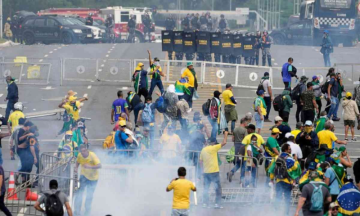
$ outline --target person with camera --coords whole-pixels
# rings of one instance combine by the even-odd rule
[[[291,89],[291,79],[292,77],[296,77],[297,80],[298,78],[296,74],[296,68],[292,65],[294,60],[292,59],[294,58],[290,57],[288,58],[288,62],[283,65],[282,68],[281,74],[283,79],[283,82],[285,86],[285,88],[287,88]]]
[[[300,132],[297,136],[296,139],[296,143],[299,144],[300,147],[303,154],[303,158],[305,159],[306,158],[314,151],[319,148],[319,140],[317,135],[315,131],[313,131],[313,123],[309,120],[305,122],[305,124],[304,131]],[[305,166],[305,160],[300,160],[300,164],[302,169],[303,170]]]
[[[186,216],[190,214],[189,208],[190,206],[190,190],[194,192],[198,191],[197,190],[194,184],[190,181],[186,179],[185,180],[186,175],[186,171],[185,167],[179,167],[178,172],[178,178],[173,179],[167,187],[165,192],[169,192],[172,190],[174,191],[173,200],[172,210],[172,214],[170,215],[177,216]]]

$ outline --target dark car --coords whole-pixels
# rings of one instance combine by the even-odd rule
[[[87,38],[92,38],[93,36],[91,29],[77,24],[65,17],[57,16],[39,16],[35,17],[30,17],[26,19],[23,23],[21,27],[21,31],[23,39],[28,46],[37,42],[41,42],[46,44],[53,43],[66,43],[64,44],[78,43],[83,41]]]
[[[273,30],[270,35],[272,37],[275,44],[287,44],[308,45],[313,45],[313,39],[311,31],[312,29],[312,21],[310,20],[300,20],[290,24],[286,27],[278,30]]]

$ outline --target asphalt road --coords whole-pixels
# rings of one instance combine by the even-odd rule
[[[164,60],[167,53],[161,52],[161,44],[90,44],[86,45],[47,45],[17,46],[0,49],[0,57],[4,58],[6,62],[12,62],[16,56],[26,56],[29,62],[36,64],[51,63],[50,83],[46,85],[19,85],[20,99],[25,105],[25,113],[50,110],[56,109],[62,97],[71,89],[75,91],[79,97],[86,95],[90,98],[84,102],[80,115],[92,119],[86,122],[92,150],[100,151],[103,139],[109,134],[113,127],[110,123],[111,104],[116,97],[116,93],[120,88],[126,92],[132,88],[130,83],[118,83],[99,81],[94,76],[96,72],[96,59],[100,59],[97,68],[108,72],[111,67],[111,59],[142,59],[147,58],[147,49],[151,50],[153,56]],[[318,47],[286,46],[274,46],[271,50],[273,67],[280,67],[290,57],[294,57],[294,65],[299,68],[304,67],[311,67],[315,68],[323,66],[323,59]],[[56,136],[63,124],[53,116],[34,119],[34,123],[39,126],[41,151],[46,152],[55,151],[61,138]],[[247,88],[235,88],[234,94],[239,103],[236,108],[240,119],[246,112],[252,112],[252,104],[255,97],[255,90]],[[358,57],[360,53],[358,46],[349,48],[336,47],[331,57],[332,63],[360,63]],[[65,70],[66,77],[77,77],[76,67],[83,65],[86,69],[81,76],[91,80],[82,82],[66,81],[60,86],[61,61],[69,58],[78,58],[70,64],[72,67]],[[194,103],[194,110],[201,111],[201,105],[206,99],[211,97],[214,90],[224,90],[220,85],[201,85],[199,91],[200,99]],[[10,160],[7,140],[3,139],[3,157],[5,170],[16,170],[17,163]],[[248,72],[239,75],[239,80],[251,86],[257,86],[264,69],[260,69],[258,73],[259,78],[254,81],[250,80]],[[352,73],[347,72],[345,81],[345,88],[352,91],[353,83],[360,76],[360,72]],[[359,141],[347,144],[348,151],[352,157],[360,157]],[[275,87],[283,88],[280,78],[280,72],[274,68],[273,73]],[[318,74],[323,74],[326,69],[307,69],[304,73],[309,77]],[[339,139],[343,139],[344,129],[342,121],[336,123],[336,132]],[[173,66],[170,70],[170,80],[176,80],[180,73],[179,68]],[[210,79],[223,84],[227,81],[228,73],[223,80],[216,77],[215,70],[210,73]],[[0,101],[6,97],[6,83],[0,82]],[[128,64],[121,64],[119,76],[129,76],[130,71],[126,70]],[[291,110],[290,121],[290,127],[295,128],[295,107]],[[271,127],[274,123],[265,123],[263,136],[268,137],[270,132],[266,129]],[[274,119],[277,114],[272,110],[270,114],[270,119]],[[224,151],[232,146],[230,137]],[[338,114],[341,118],[342,109],[340,106]],[[1,109],[0,113],[5,115],[5,109]],[[223,171],[229,170],[230,166],[226,166]],[[275,90],[276,95],[283,90]],[[228,187],[237,187],[235,183]],[[224,174],[221,181],[225,181]],[[4,106],[5,102],[0,107]]]

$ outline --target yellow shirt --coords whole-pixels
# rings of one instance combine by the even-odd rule
[[[254,134],[257,138],[257,146],[259,147],[264,144],[265,144],[265,142],[262,136],[256,133],[251,133],[253,134],[249,134],[243,138],[245,139],[242,140],[242,144],[247,145],[251,144],[251,138]]]
[[[224,90],[222,94],[225,106],[226,105],[231,105],[235,106],[235,105],[231,100],[230,98],[234,96],[233,95],[232,91],[228,90]]]
[[[99,170],[97,169],[87,169],[82,165],[87,164],[93,166],[97,165],[101,163],[96,154],[90,151],[88,157],[84,158],[81,153],[79,153],[77,159],[77,163],[81,164],[81,175],[85,176],[88,180],[93,180],[91,181],[98,180],[99,176]]]
[[[175,209],[189,209],[190,203],[190,190],[195,190],[195,188],[194,184],[190,181],[186,179],[179,179],[171,182],[169,186],[166,188],[169,190],[174,190],[173,199],[173,203],[172,208]]]
[[[163,153],[163,157],[176,157],[176,151],[178,150],[178,146],[180,146],[181,142],[181,140],[178,135],[174,133],[172,136],[167,135],[169,134],[164,133],[161,137],[160,139],[160,143],[162,146]]]
[[[292,133],[290,134],[294,135],[294,136],[296,140],[297,135],[302,131],[298,129],[296,129],[290,132]]]
[[[333,149],[333,142],[337,140],[337,138],[333,132],[329,130],[322,130],[324,131],[319,131],[317,134],[319,141],[319,148],[321,144],[326,144],[329,149]]]
[[[17,110],[16,110],[12,113],[11,113],[8,119],[8,122],[10,122],[12,127],[11,130],[12,133],[14,129],[14,128],[19,125],[19,119],[21,118],[25,118],[25,116],[21,111]]]
[[[221,148],[221,144],[217,144],[215,145],[210,145],[203,148],[200,154],[200,161],[204,162],[203,163],[204,173],[212,173],[219,172],[218,158],[217,154],[218,152]]]
[[[188,80],[189,87],[194,87],[195,79],[195,78],[190,70],[187,68],[183,73],[181,76],[181,78],[189,77],[188,78],[189,82]]]
[[[74,112],[74,107],[71,105],[67,104],[63,105],[63,107],[67,112],[68,114],[72,114],[74,120],[76,121],[80,118],[79,114],[80,102],[78,101],[76,101],[76,106],[79,108],[75,111]]]

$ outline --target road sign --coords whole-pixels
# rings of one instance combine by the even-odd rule
[[[81,65],[76,68],[78,69],[76,69],[78,74],[83,74],[85,71],[85,67]]]
[[[112,75],[116,75],[118,72],[118,68],[114,66],[110,68],[110,72]]]
[[[225,72],[222,70],[218,70],[216,74],[218,78],[222,79],[225,75]]]
[[[35,65],[33,66],[29,66],[27,70],[27,78],[30,79],[35,79],[40,77],[40,66]]]
[[[6,77],[11,75],[11,71],[8,69],[3,72],[3,76]]]
[[[237,15],[249,15],[249,8],[236,8]]]
[[[254,72],[253,72],[249,74],[249,79],[252,81],[256,81],[258,79],[258,75]]]

